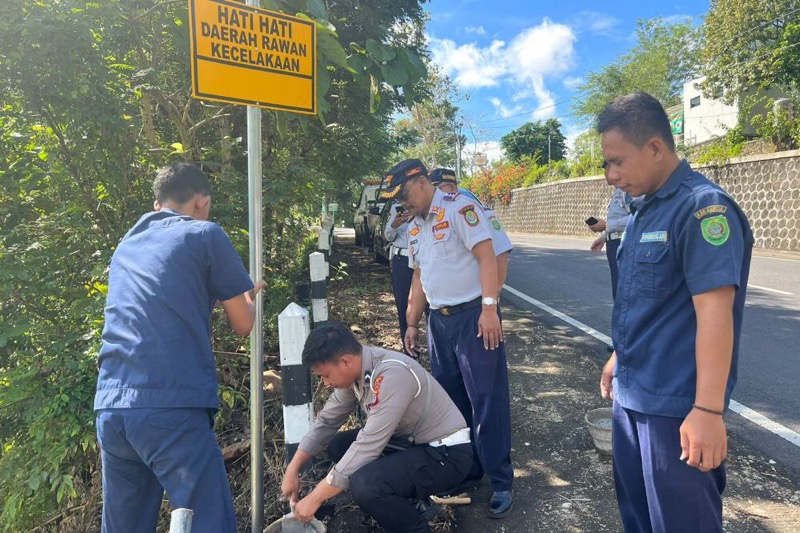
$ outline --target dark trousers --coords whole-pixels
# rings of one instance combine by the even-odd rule
[[[400,329],[401,341],[404,347],[404,340],[407,327],[406,314],[410,289],[412,284],[413,270],[408,265],[409,258],[405,256],[395,255],[392,260],[391,265],[391,273],[392,287],[395,300]]]
[[[472,440],[476,454],[475,463],[468,477],[472,479],[479,478],[485,473],[491,478],[492,490],[497,491],[510,491],[513,480],[513,469],[511,461],[511,428],[508,377],[504,342],[495,350],[485,350],[482,338],[476,337],[482,307],[478,306],[446,317],[438,311],[431,311],[428,324],[428,345],[433,375],[446,391],[459,409],[472,430]]]
[[[162,498],[165,490],[172,508],[188,508],[194,510],[193,533],[233,533],[237,531],[231,496],[222,455],[213,430],[213,412],[208,409],[111,409],[97,411],[97,436],[101,451],[103,496],[102,533],[153,533],[156,529]]]
[[[413,446],[397,451],[386,450],[382,456],[364,466],[352,475],[349,480],[351,493],[359,507],[374,518],[386,532],[409,533],[423,532],[428,533],[430,529],[425,519],[416,508],[416,500],[451,489],[464,479],[472,463],[472,450],[469,444],[433,448],[427,444]],[[339,461],[356,439],[359,429],[337,433],[328,445],[328,456],[335,462]]]
[[[613,469],[618,502],[624,528],[627,533],[665,533],[693,531],[707,533],[722,532],[722,503],[721,496],[726,484],[725,464],[716,469],[705,473],[679,460],[681,453],[679,429],[683,419],[648,415],[622,408],[616,401],[613,407],[612,440]]]
[[[618,281],[618,272],[619,272],[617,260],[617,253],[622,239],[614,239],[606,241],[606,250],[607,260],[609,265],[611,278],[612,296],[612,300],[615,299]]]

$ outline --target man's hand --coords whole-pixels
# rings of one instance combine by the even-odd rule
[[[592,231],[597,233],[598,232],[604,231],[607,227],[606,222],[604,219],[599,219],[598,222],[593,225],[589,226],[589,227]]]
[[[496,305],[484,306],[483,310],[479,318],[477,337],[483,337],[484,349],[493,350],[497,348],[503,340],[503,335],[499,317],[497,311]]]
[[[250,303],[254,302],[257,294],[267,286],[266,281],[260,280],[254,283],[254,288],[247,293],[250,298]]]
[[[312,493],[307,496],[298,502],[294,504],[292,511],[295,517],[299,520],[304,522],[308,522],[314,519],[316,511],[318,510],[322,503],[316,499]]]
[[[419,333],[419,326],[409,325],[406,330],[404,341],[404,345],[407,352],[412,358],[417,359],[420,354],[420,348],[418,343]]]
[[[391,224],[392,228],[397,229],[401,225],[405,223],[409,220],[410,216],[409,215],[409,211],[404,211],[396,216]]]
[[[605,239],[603,237],[599,237],[593,241],[591,245],[590,249],[593,253],[597,253],[601,252],[604,247],[605,243]]]
[[[704,472],[717,468],[727,456],[727,438],[725,424],[722,416],[701,411],[693,408],[680,427],[680,437],[682,452],[680,459],[687,460],[687,464]]]
[[[301,486],[300,473],[292,468],[287,468],[286,472],[285,472],[281,487],[281,494],[289,501],[291,505],[295,504],[299,499],[299,497]]]
[[[607,399],[613,399],[613,375],[617,360],[616,352],[612,352],[611,356],[603,368],[601,373],[600,388],[602,398]]]

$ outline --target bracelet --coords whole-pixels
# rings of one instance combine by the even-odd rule
[[[707,408],[696,404],[693,404],[693,408],[701,411],[720,416],[724,416],[724,412]]]
[[[420,329],[418,325],[409,324],[408,323],[407,328],[409,327],[413,327],[417,329]]]

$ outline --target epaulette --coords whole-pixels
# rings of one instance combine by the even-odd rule
[[[443,198],[443,200],[450,201],[455,201],[460,195],[459,191],[454,193],[446,193]]]

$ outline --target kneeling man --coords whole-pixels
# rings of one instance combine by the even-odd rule
[[[403,354],[361,344],[346,326],[335,322],[314,328],[304,346],[303,361],[334,390],[288,466],[283,480],[282,491],[293,505],[295,516],[302,520],[311,520],[322,503],[345,490],[350,490],[356,503],[388,532],[430,532],[426,517],[417,506],[420,500],[452,488],[466,477],[473,460],[469,429],[462,415],[444,390],[417,361]],[[330,458],[336,463],[328,475],[304,499],[299,499],[301,468],[326,447]],[[340,427],[359,406],[366,415],[366,421],[361,429],[338,432]]]

